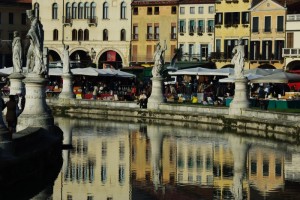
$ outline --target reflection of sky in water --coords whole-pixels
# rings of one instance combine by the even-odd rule
[[[288,178],[291,185],[295,186],[300,179],[300,171],[297,167],[300,163],[299,148],[295,146],[292,151],[286,151],[288,145],[283,142],[279,143],[268,140],[237,136],[230,133],[219,133],[212,128],[204,130],[162,125],[116,122],[97,120],[73,120],[61,118],[56,118],[56,122],[64,132],[64,138],[71,138],[63,142],[72,142],[73,149],[63,151],[64,162],[61,173],[54,186],[53,199],[159,199],[163,197],[167,199],[224,199],[228,198],[243,199],[259,199],[270,198],[279,194],[283,194],[287,197],[291,195],[300,197],[300,192],[288,187],[286,183]]]

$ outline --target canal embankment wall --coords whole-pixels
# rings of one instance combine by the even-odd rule
[[[189,123],[201,123],[210,124],[233,128],[234,129],[255,130],[266,133],[279,133],[295,137],[299,137],[300,131],[299,126],[300,114],[292,113],[286,113],[255,109],[244,109],[239,116],[230,116],[228,107],[216,106],[204,106],[188,104],[184,104],[162,103],[158,105],[158,109],[154,110],[148,109],[140,109],[136,102],[116,101],[101,101],[93,100],[71,99],[47,99],[47,103],[55,115],[68,115],[77,117],[101,119],[106,118],[112,119],[121,117],[124,118],[133,118],[149,122],[160,120],[167,120],[176,123],[188,122]]]

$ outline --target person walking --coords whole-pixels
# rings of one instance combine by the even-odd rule
[[[17,119],[17,115],[16,111],[17,107],[17,103],[15,99],[15,95],[9,95],[9,101],[6,102],[6,106],[7,110],[6,115],[6,120],[10,135],[11,139],[12,138],[12,134],[16,131]]]

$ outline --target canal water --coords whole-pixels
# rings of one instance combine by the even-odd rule
[[[63,162],[61,170],[53,184],[47,187],[45,194],[41,193],[31,199],[44,199],[40,196],[55,200],[153,200],[160,199],[185,200],[235,199],[239,200],[246,199],[300,199],[300,148],[295,138],[281,140],[271,137],[255,136],[241,132],[237,133],[227,131],[221,127],[213,126],[194,127],[188,124],[182,126],[170,125],[163,123],[122,122],[122,121],[83,119],[56,117],[55,122],[64,131],[64,145],[73,147],[62,151]]]

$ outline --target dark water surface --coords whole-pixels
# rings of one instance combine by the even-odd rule
[[[52,186],[52,193],[46,198],[32,198],[36,199],[71,200],[143,200],[165,199],[179,200],[220,199],[300,199],[300,148],[292,137],[287,141],[281,141],[269,138],[226,132],[221,128],[209,126],[205,129],[169,125],[126,122],[119,122],[100,120],[75,119],[55,117],[56,124],[64,131],[64,144],[72,145],[72,149],[63,150],[63,163],[61,171]]]

